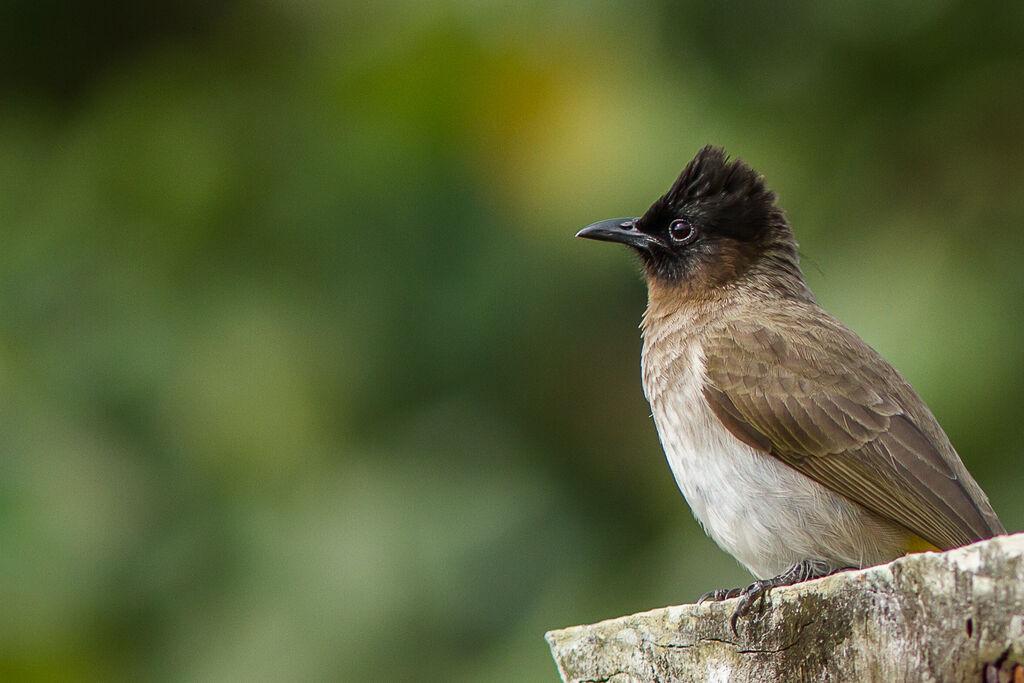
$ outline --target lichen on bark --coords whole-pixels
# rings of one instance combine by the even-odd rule
[[[740,620],[736,635],[728,622],[736,601],[667,607],[594,624],[552,631],[545,636],[565,682],[606,681],[615,683],[658,681],[802,681],[982,681],[982,666],[996,661],[1004,668],[1024,661],[1024,533],[995,538],[943,553],[923,553],[905,557],[885,565],[840,574],[773,591],[763,608]]]

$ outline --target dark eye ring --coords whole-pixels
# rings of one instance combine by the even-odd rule
[[[689,221],[682,219],[678,219],[669,224],[669,234],[673,241],[678,244],[685,244],[690,242],[696,237],[697,231]]]

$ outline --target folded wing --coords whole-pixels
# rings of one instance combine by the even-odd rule
[[[707,381],[703,393],[715,414],[737,438],[785,463],[840,494],[901,525],[931,543],[945,550],[1004,532],[1003,527],[923,402],[897,372],[853,333],[832,318],[797,327],[782,318],[760,322],[726,322],[709,331],[705,347]]]

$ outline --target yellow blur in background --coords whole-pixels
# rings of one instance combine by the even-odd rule
[[[556,681],[543,631],[694,599],[706,590],[748,583],[746,574],[702,534],[672,482],[640,389],[638,324],[646,293],[628,254],[572,240],[577,228],[599,219],[641,213],[701,146],[717,143],[763,172],[795,227],[809,281],[820,300],[900,369],[924,396],[1011,531],[1024,524],[1024,344],[1024,88],[1024,11],[959,0],[907,3],[522,2],[360,3],[277,0],[127,2],[108,0],[82,7],[17,0],[0,9],[0,391],[0,680]]]

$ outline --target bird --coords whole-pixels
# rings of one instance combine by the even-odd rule
[[[732,628],[774,589],[846,570],[882,564],[909,553],[953,548],[1007,532],[980,487],[970,474],[931,411],[907,381],[883,357],[818,303],[804,277],[792,228],[762,176],[739,158],[730,159],[722,148],[708,144],[687,164],[670,189],[641,216],[600,221],[578,231],[577,237],[628,245],[639,257],[649,297],[642,321],[642,384],[665,455],[678,486],[704,531],[757,579],[745,588],[718,589],[702,595],[697,602],[739,599],[731,619]]]

